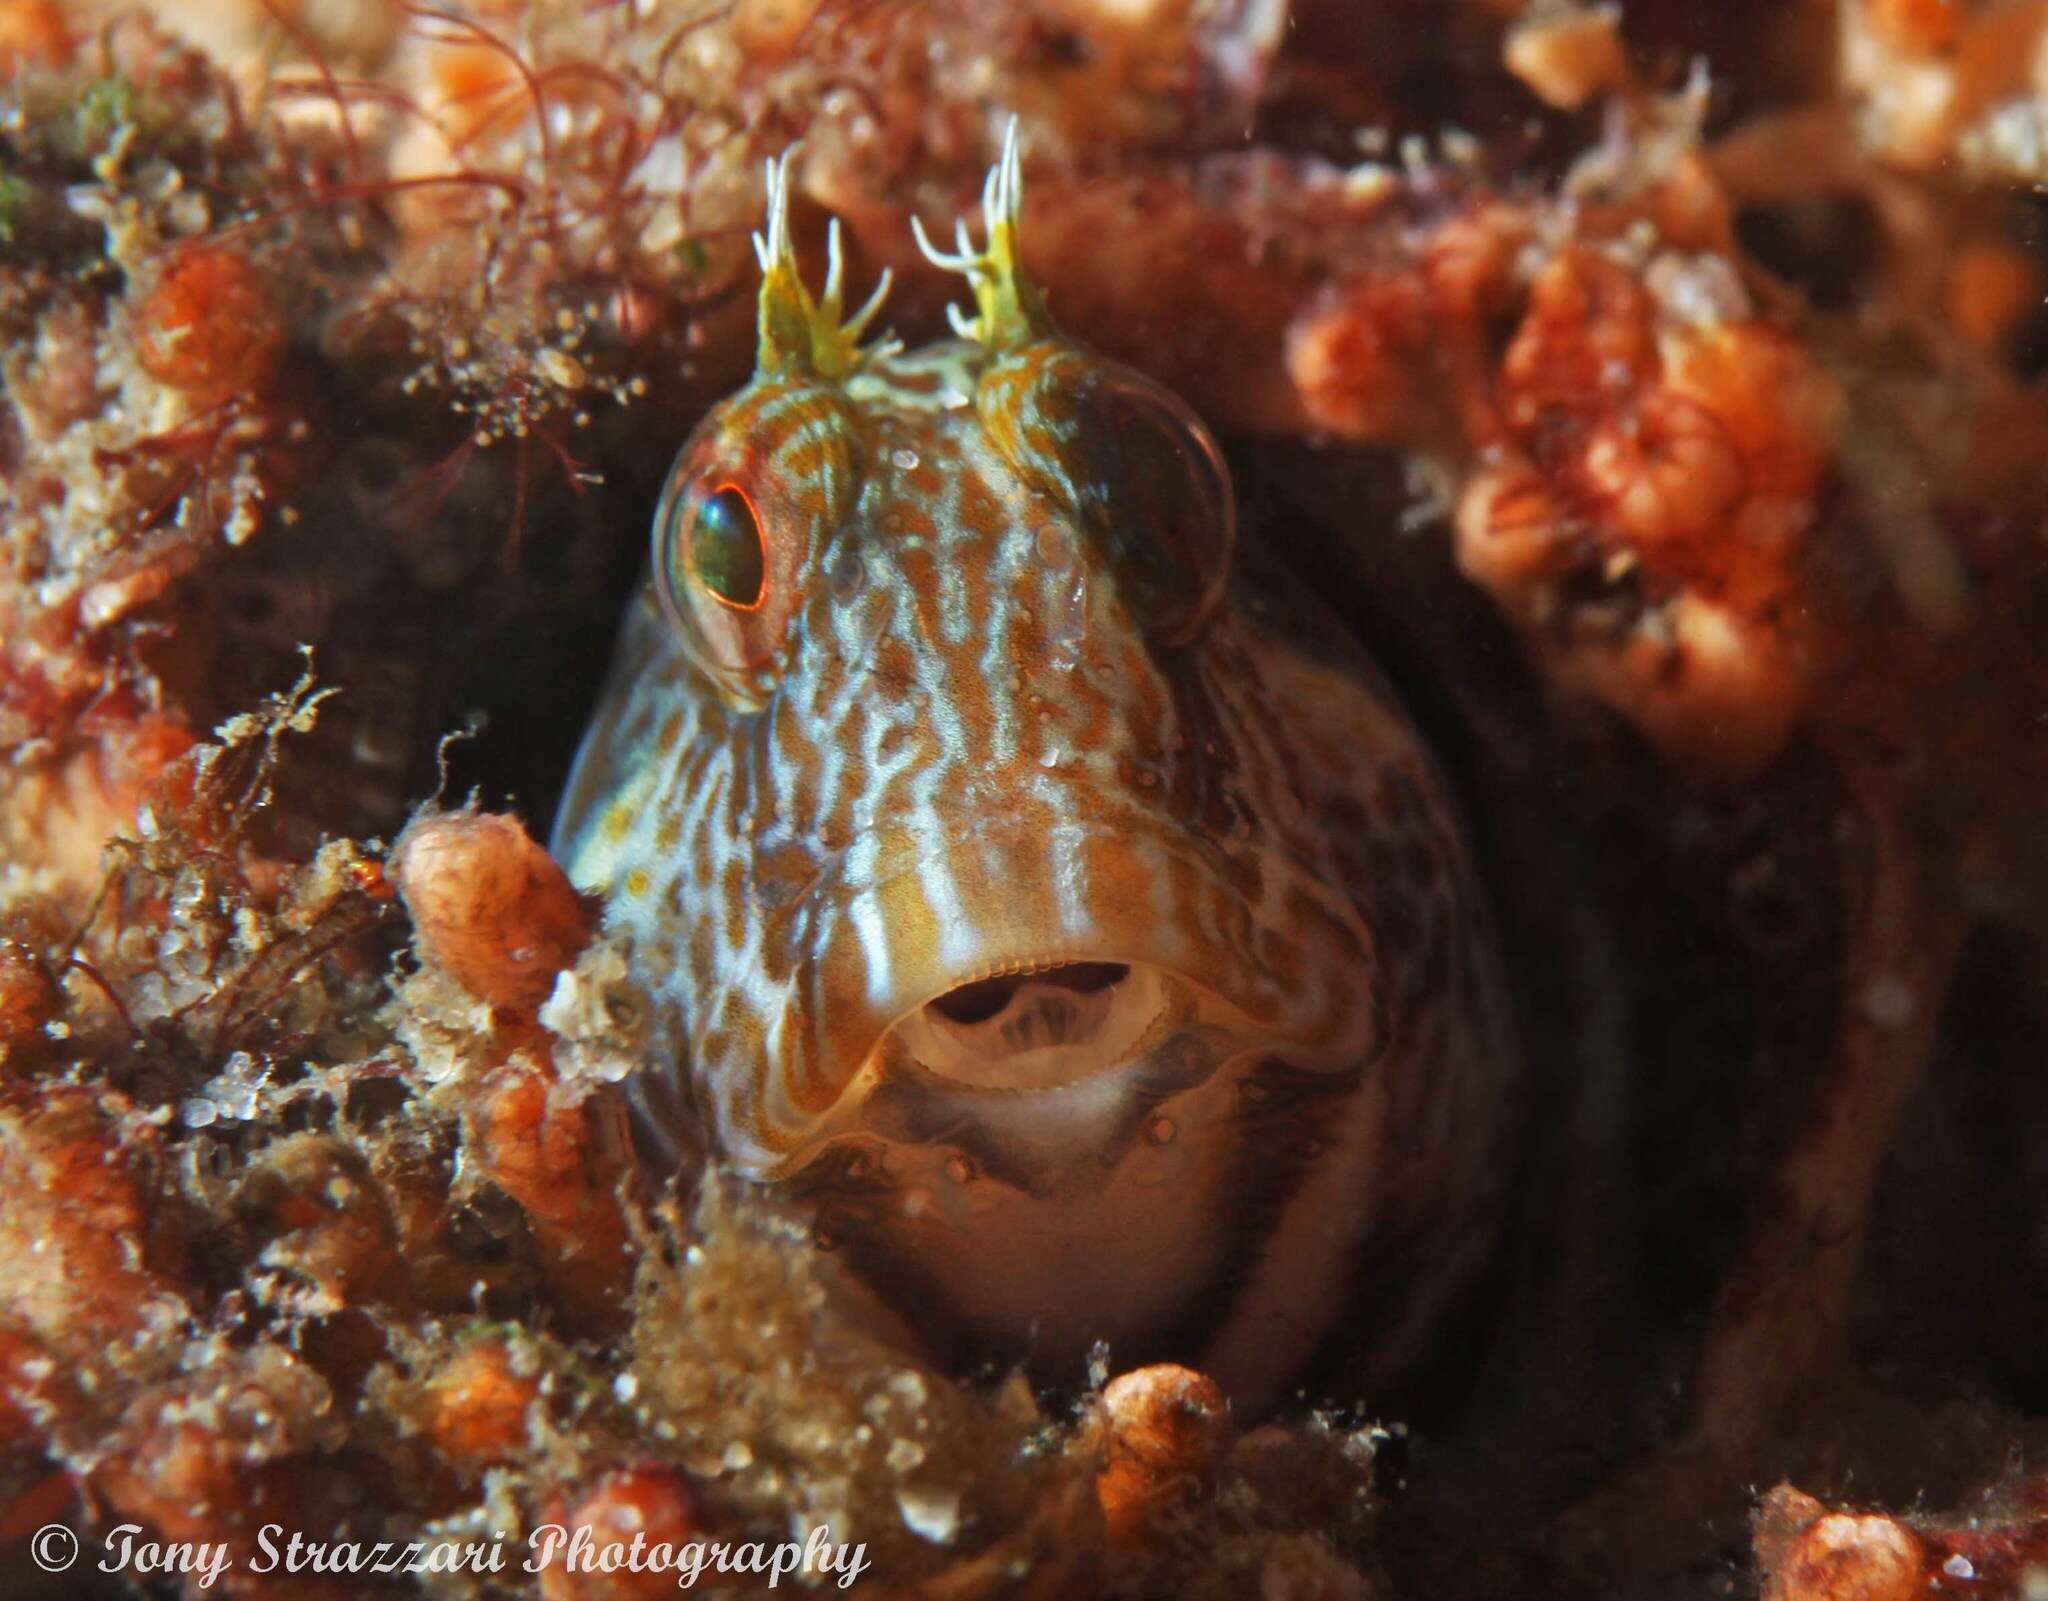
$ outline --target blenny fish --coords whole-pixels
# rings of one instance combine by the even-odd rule
[[[1315,597],[1264,549],[1237,550],[1234,490],[1223,453],[1192,409],[1158,383],[1059,334],[1018,261],[1020,174],[1014,129],[982,195],[986,243],[924,253],[968,281],[975,312],[951,311],[957,338],[916,350],[860,340],[888,288],[845,317],[836,223],[822,295],[802,283],[789,234],[787,161],[770,167],[755,378],[709,414],[681,448],[654,517],[652,562],[567,791],[553,847],[578,884],[602,892],[656,1001],[657,1060],[638,1078],[639,1107],[668,1161],[700,1148],[740,1175],[781,1186],[930,1351],[956,1363],[1027,1360],[1042,1374],[1074,1374],[1098,1341],[1121,1363],[1172,1358],[1203,1366],[1246,1408],[1268,1403],[1339,1325],[1363,1376],[1406,1362],[1483,1251],[1498,1202],[1515,1064],[1487,918],[1446,787],[1383,679]]]

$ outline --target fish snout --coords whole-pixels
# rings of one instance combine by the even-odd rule
[[[1201,1026],[1303,1067],[1343,1070],[1372,1061],[1382,1040],[1372,939],[1350,898],[1279,856],[1235,864],[1208,843],[1162,819],[1119,817],[1106,826],[1056,817],[1013,817],[952,830],[884,829],[855,848],[790,910],[794,982],[775,1036],[784,1049],[755,1054],[751,1067],[763,1076],[744,1122],[721,1117],[735,1154],[763,1175],[790,1170],[820,1143],[848,1130],[867,1091],[889,1072],[909,1072],[967,1091],[1007,1093],[1060,1091],[1139,1060],[1175,1033]],[[720,1074],[706,1085],[721,1100]]]

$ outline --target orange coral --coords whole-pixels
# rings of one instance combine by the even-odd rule
[[[1127,1544],[1141,1537],[1157,1513],[1180,1502],[1210,1479],[1230,1437],[1229,1406],[1217,1383],[1204,1374],[1172,1364],[1157,1364],[1119,1375],[1102,1390],[1100,1424],[1104,1461],[1095,1487],[1112,1544]]]
[[[558,975],[590,941],[592,917],[558,866],[514,819],[482,812],[425,816],[406,830],[393,847],[389,871],[419,931],[422,953],[480,998],[513,1011],[531,1013],[546,999]]]
[[[268,1267],[289,1272],[318,1295],[318,1305],[334,1309],[407,1298],[394,1282],[400,1271],[397,1234],[378,1187],[359,1157],[344,1144],[319,1134],[293,1135],[267,1149],[253,1164],[244,1185],[243,1204],[267,1241],[260,1260]]]
[[[1758,1556],[1766,1571],[1766,1601],[1906,1601],[1924,1591],[1928,1566],[1926,1550],[1915,1534],[1888,1516],[1830,1513],[1818,1502],[1782,1485],[1765,1496],[1755,1535]]]
[[[2002,1487],[1978,1508],[1949,1515],[1861,1513],[1837,1509],[1784,1483],[1764,1495],[1755,1522],[1753,1544],[1762,1575],[1764,1601],[1905,1601],[1935,1593],[2031,1598],[2048,1578],[2048,1482],[2035,1475]]]
[[[555,985],[555,977],[590,941],[590,914],[555,862],[513,819],[482,812],[422,818],[399,837],[391,853],[391,875],[419,930],[422,955],[446,968],[470,994],[515,1011],[535,1011]]]
[[[1952,163],[1975,176],[2038,177],[2043,159],[2032,97],[2038,93],[2036,55],[2048,30],[2048,9],[2032,0],[1976,7],[1946,0],[1854,0],[1840,8],[1841,89],[1859,111],[1858,133],[1879,159],[1922,171]]]
[[[0,935],[0,1068],[19,1069],[39,1056],[49,1043],[42,1033],[44,1026],[56,1016],[63,997],[53,974],[30,945]]]
[[[1546,104],[1561,109],[1577,109],[1605,91],[1627,81],[1628,67],[1618,28],[1619,14],[1603,10],[1559,10],[1528,17],[1509,32],[1504,46],[1504,64]]]
[[[284,351],[284,326],[266,276],[243,253],[226,246],[195,246],[178,251],[158,272],[136,311],[136,355],[146,370],[159,380],[190,395],[196,405],[210,405],[264,388],[276,371]]]
[[[529,1439],[529,1413],[541,1394],[538,1374],[515,1372],[512,1354],[504,1340],[480,1338],[464,1344],[430,1379],[423,1430],[436,1451],[459,1472],[474,1473],[486,1467],[516,1458]]]
[[[320,1516],[318,1492],[323,1476],[316,1465],[299,1457],[285,1420],[297,1409],[292,1398],[272,1393],[271,1386],[291,1376],[258,1358],[242,1364],[223,1408],[206,1420],[189,1417],[176,1396],[148,1396],[131,1410],[125,1444],[92,1477],[92,1489],[112,1507],[171,1542],[219,1542],[227,1545],[229,1562],[221,1574],[221,1588],[231,1595],[310,1601],[337,1601],[362,1593],[351,1579],[279,1572],[273,1577],[256,1572],[263,1553],[257,1532],[269,1525],[317,1540],[332,1518]]]
[[[609,1323],[616,1317],[631,1280],[633,1262],[620,1193],[633,1170],[620,1101],[606,1089],[562,1083],[523,1057],[514,1057],[476,1087],[474,1106],[464,1114],[471,1147],[483,1171],[526,1208],[561,1291],[585,1317]]]
[[[162,1223],[136,1169],[142,1151],[127,1147],[90,1092],[66,1086],[8,1091],[0,1102],[0,1187],[11,1199],[0,1219],[5,1256],[14,1266],[4,1320],[50,1349],[73,1360],[84,1360],[140,1332],[159,1303],[178,1304],[169,1262],[158,1262]]]
[[[1456,525],[1459,566],[1527,626],[1562,674],[1621,708],[1663,744],[1711,768],[1754,769],[1779,749],[1804,705],[1820,647],[1802,596],[1802,541],[1813,523],[1843,404],[1837,387],[1784,333],[1753,317],[1678,321],[1631,272],[1586,250],[1566,249],[1535,278],[1526,315],[1501,364],[1501,415],[1512,444],[1464,488]],[[1585,577],[1585,597],[1565,599],[1576,574]],[[1700,291],[1672,288],[1666,295],[1685,305]]]
[[[694,1493],[679,1473],[665,1465],[645,1464],[611,1468],[582,1486],[555,1521],[570,1539],[586,1529],[595,1570],[575,1561],[566,1547],[542,1570],[539,1588],[544,1601],[652,1601],[677,1590],[678,1572],[642,1561],[637,1570],[625,1561],[629,1552],[668,1546],[678,1550],[704,1533]],[[617,1555],[607,1564],[606,1548],[616,1548]]]
[[[1870,26],[1888,42],[1900,50],[1918,55],[1937,54],[1952,47],[1960,35],[1964,18],[1958,0],[1870,0],[1862,9]]]
[[[71,58],[73,43],[59,8],[49,0],[0,0],[0,79],[11,75],[27,62],[61,66]]]
[[[2042,301],[2042,273],[2038,265],[2012,245],[1996,239],[1978,239],[1958,251],[1949,273],[1950,319],[1959,332],[1971,342],[1993,350],[2010,335],[2024,314]]]

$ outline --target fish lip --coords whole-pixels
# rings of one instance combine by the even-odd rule
[[[958,985],[989,977],[1078,962],[1143,963],[1222,1000],[1303,1064],[1340,1070],[1374,1062],[1386,1040],[1373,938],[1351,896],[1275,848],[1225,846],[1112,796],[1091,807],[1087,824],[1011,810],[961,827],[885,825],[842,853],[782,909],[777,935],[788,942],[792,990],[785,1023],[737,1061],[700,1065],[700,1090],[729,1160],[758,1177],[784,1176],[851,1121],[867,1086],[877,1045],[909,1014]],[[928,869],[935,860],[967,882],[960,911],[1012,896],[1001,926],[950,921],[933,908]],[[1231,852],[1256,850],[1261,896],[1253,905],[1230,873]],[[1196,931],[1161,914],[1161,906],[1200,915]],[[922,939],[902,935],[912,913],[923,922]],[[1061,911],[1081,917],[1086,927],[1059,927]]]
[[[1080,1003],[1099,1007],[1096,1029],[1086,1042],[986,1055],[960,1047],[958,1036],[928,1015],[938,997],[910,1010],[878,1040],[862,1069],[868,1079],[921,1085],[954,1098],[994,1097],[1012,1099],[1034,1095],[1057,1095],[1145,1061],[1174,1035],[1197,1028],[1204,1000],[1213,1014],[1219,1002],[1151,964],[1117,963],[1123,974],[1100,991],[1102,1001]],[[999,976],[1011,977],[1072,968],[1071,963],[1035,963]]]

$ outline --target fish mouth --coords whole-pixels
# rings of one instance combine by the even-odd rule
[[[942,831],[891,829],[869,837],[789,906],[783,930],[794,987],[766,1046],[724,1070],[700,1070],[725,1152],[757,1177],[783,1177],[802,1167],[823,1145],[860,1127],[863,1104],[883,1081],[909,1073],[929,1084],[987,1096],[1071,1091],[1143,1060],[1174,1034],[1205,1028],[1304,1068],[1336,1072],[1373,1062],[1385,1038],[1372,938],[1350,896],[1276,850],[1232,852],[1162,817],[1102,803],[1086,821],[1022,812]]]
[[[1161,970],[1148,964],[1092,961],[1055,963],[976,980],[951,988],[908,1014],[894,1026],[892,1043],[927,1073],[979,1089],[1036,1090],[1060,1088],[1142,1054],[1168,1012],[1169,984]]]

